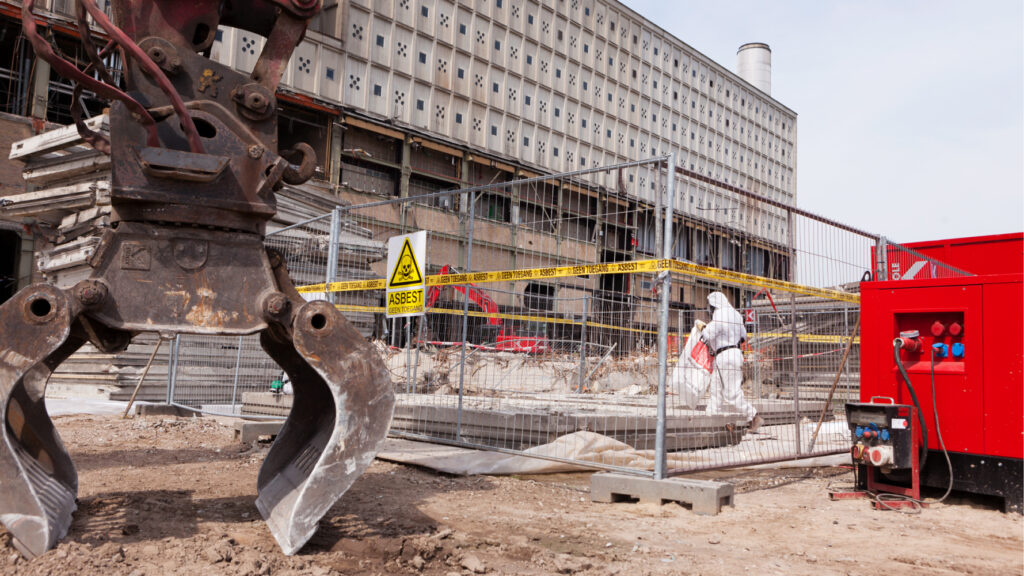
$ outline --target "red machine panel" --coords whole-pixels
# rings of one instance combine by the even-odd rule
[[[984,429],[986,454],[1005,455],[1021,459],[1024,442],[1021,411],[1024,404],[1024,359],[1022,355],[1024,328],[1024,292],[1019,274],[1016,283],[987,283],[982,285],[985,305],[983,312],[983,323],[987,327],[985,347],[982,352],[985,369]]]
[[[918,332],[920,347],[918,351],[900,350],[901,358],[915,389],[929,430],[928,449],[939,450],[938,440],[934,430],[931,375],[931,358],[934,344],[945,344],[935,365],[935,393],[943,438],[949,452],[1017,458],[1024,457],[1024,314],[1024,274],[1005,274],[952,279],[937,279],[862,283],[861,400],[867,402],[874,396],[892,397],[900,405],[913,402],[896,366],[893,353],[893,340],[902,333]]]
[[[1016,273],[1024,273],[1024,233],[1005,234],[909,243],[903,245],[929,257],[977,275]],[[916,263],[912,258],[906,257],[898,259],[903,274]],[[890,267],[890,280],[901,279],[892,276],[895,271]]]

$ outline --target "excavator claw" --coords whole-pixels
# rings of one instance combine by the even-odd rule
[[[69,300],[63,291],[48,285],[32,285],[0,307],[0,418],[2,422],[2,440],[0,444],[0,520],[11,533],[16,546],[27,558],[42,554],[66,534],[76,507],[77,473],[46,411],[43,395],[46,382],[52,370],[84,343],[71,335],[73,313]]]
[[[124,349],[134,335],[148,330],[162,334],[260,334],[264,350],[290,374],[295,394],[292,410],[259,473],[256,504],[285,554],[294,554],[311,538],[321,517],[367,468],[389,428],[394,402],[391,381],[378,352],[327,302],[304,302],[292,285],[281,257],[263,247],[265,226],[276,210],[273,192],[286,183],[297,185],[310,177],[317,162],[312,147],[299,143],[293,149],[302,161],[295,167],[277,153],[276,88],[282,70],[319,7],[319,0],[189,0],[112,0],[115,26],[92,0],[78,0],[79,27],[93,66],[104,66],[88,33],[90,16],[111,40],[126,56],[126,92],[100,81],[111,76],[106,70],[80,70],[57,55],[36,30],[32,0],[22,3],[24,32],[38,54],[63,75],[112,100],[110,141],[79,123],[79,131],[88,142],[111,155],[111,222],[90,260],[91,276],[68,291],[42,284],[28,287],[0,307],[0,520],[25,556],[41,555],[67,533],[75,506],[78,475],[45,409],[44,392],[50,373],[87,340],[105,352]],[[253,73],[247,76],[204,57],[222,23],[268,37]]]
[[[295,343],[279,340],[269,330],[260,335],[263,348],[288,374],[293,384],[294,395],[291,413],[266,458],[259,474],[257,506],[284,552],[294,554],[315,532],[318,520],[369,466],[387,432],[394,405],[394,396],[389,377],[377,353],[331,304],[321,301],[306,303],[298,310],[291,328]]]

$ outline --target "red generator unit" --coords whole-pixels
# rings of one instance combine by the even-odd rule
[[[901,363],[916,394],[925,428],[918,432],[927,448],[920,471],[920,485],[945,489],[949,482],[948,466],[939,441],[939,431],[953,466],[953,490],[1002,497],[1005,510],[1022,511],[1024,465],[1024,276],[1018,255],[1015,272],[964,277],[874,281],[861,283],[861,402],[884,396],[899,405],[915,405],[913,395],[900,370]],[[910,483],[909,477],[893,477],[889,481]],[[938,412],[939,428],[934,420]]]

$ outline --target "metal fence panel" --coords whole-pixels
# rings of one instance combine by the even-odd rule
[[[842,404],[859,396],[858,282],[891,268],[882,260],[912,253],[877,236],[748,194],[731,194],[720,185],[681,170],[666,171],[667,157],[646,161],[504,182],[497,171],[479,168],[466,176],[472,186],[453,190],[417,185],[407,198],[372,199],[373,195],[343,189],[338,193],[343,204],[329,214],[268,234],[267,245],[283,254],[292,277],[307,299],[330,299],[379,349],[392,375],[398,400],[391,434],[659,477],[666,475],[839,452],[848,449]],[[270,383],[283,374],[263,353],[256,337],[230,338],[181,336],[171,357],[171,395],[174,403],[210,413],[280,418],[288,413],[288,395],[269,394]],[[385,320],[382,287],[346,283],[384,278],[388,237],[428,229],[427,274],[471,274],[428,288],[428,313],[422,318]],[[735,329],[746,336],[738,349],[721,352],[706,383],[687,387],[691,328],[708,319],[707,296],[715,291],[724,294],[742,317]],[[929,272],[959,273],[940,263],[926,259]],[[765,422],[756,435],[749,430],[754,411]],[[609,195],[608,185],[631,193]],[[576,267],[556,274],[551,267]]]

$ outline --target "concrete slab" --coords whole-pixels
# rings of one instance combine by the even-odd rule
[[[46,397],[46,411],[51,417],[67,415],[83,414],[96,415],[119,415],[123,413],[127,404],[126,402],[116,401],[94,398],[79,398],[63,399]]]
[[[234,425],[235,431],[235,438],[244,443],[251,443],[259,440],[261,436],[275,437],[280,431],[284,422],[276,421],[263,422],[243,421],[236,421]]]
[[[165,416],[188,417],[201,417],[200,413],[169,404],[139,404],[135,406],[135,414],[138,416]]]
[[[591,501],[606,503],[629,501],[651,502],[661,504],[668,502],[678,502],[691,508],[694,513],[701,515],[717,515],[723,506],[733,506],[734,488],[732,484],[706,480],[673,478],[661,480],[615,473],[599,473],[591,476]]]

